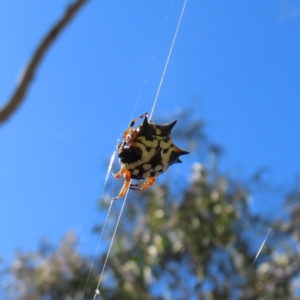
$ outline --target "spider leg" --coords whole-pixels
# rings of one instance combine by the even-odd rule
[[[131,176],[130,172],[123,167],[119,173],[115,176],[115,178],[119,178],[123,173],[124,175],[125,173],[125,181],[121,190],[118,196],[112,199],[115,200],[122,198],[126,193],[130,185],[131,180]],[[121,174],[121,175],[118,174],[122,173]],[[116,177],[116,176],[120,176],[118,177]]]
[[[144,113],[144,114],[137,118],[132,121],[131,122],[128,128],[124,131],[123,135],[123,139],[125,139],[132,129],[132,128],[137,121],[147,116],[148,114],[149,113]]]
[[[143,191],[147,189],[151,186],[156,182],[156,177],[151,177],[147,179],[144,183],[140,184],[130,184],[129,188],[133,190],[138,190]]]
[[[127,170],[126,170],[124,166],[123,166],[119,172],[115,174],[116,173],[112,173],[114,177],[114,178],[118,179],[119,178],[124,174],[125,174]]]

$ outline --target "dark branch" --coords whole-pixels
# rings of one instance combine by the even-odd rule
[[[64,15],[58,21],[50,30],[38,46],[30,60],[20,81],[18,85],[14,91],[11,97],[0,111],[0,124],[6,121],[15,111],[19,106],[23,100],[30,85],[35,75],[36,71],[44,56],[47,51],[55,40],[80,9],[88,0],[77,0],[69,6],[66,11]]]

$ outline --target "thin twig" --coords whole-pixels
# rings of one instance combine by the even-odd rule
[[[76,0],[75,2],[69,5],[66,11],[62,17],[58,21],[49,31],[41,42],[36,49],[29,62],[19,83],[13,93],[11,97],[0,111],[0,124],[6,121],[17,109],[24,99],[27,91],[44,56],[47,51],[55,40],[80,9],[88,0]]]

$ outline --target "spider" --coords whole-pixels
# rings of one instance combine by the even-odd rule
[[[128,189],[144,191],[154,184],[157,176],[163,173],[168,169],[170,165],[177,163],[181,163],[179,156],[187,154],[190,152],[182,150],[172,143],[171,131],[177,121],[176,120],[168,124],[158,125],[148,120],[148,113],[146,113],[131,122],[129,126],[123,134],[123,140],[117,147],[118,154],[121,165],[121,169],[117,174],[113,174],[116,179],[121,177],[122,175],[126,178],[124,184],[118,196],[112,199],[114,200],[119,199],[124,196]],[[136,184],[131,184],[131,179],[135,179],[140,180],[145,179],[144,183]],[[144,118],[143,123],[135,128],[133,128],[136,122],[143,118]]]

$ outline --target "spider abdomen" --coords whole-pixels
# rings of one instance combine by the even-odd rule
[[[170,135],[172,129],[176,123],[176,120],[168,124],[158,125],[148,120],[146,113],[140,117],[131,122],[131,123],[123,135],[123,141],[119,144],[117,149],[119,158],[122,165],[121,169],[118,173],[114,175],[116,179],[123,175],[126,178],[124,184],[119,196],[113,199],[118,199],[123,196],[128,188],[136,190],[144,190],[154,184],[157,176],[167,171],[170,165],[177,163],[181,163],[179,156],[189,153],[182,150],[172,143],[172,139]],[[130,184],[131,179],[138,179],[136,180],[147,179],[143,184]],[[135,122],[144,117],[143,123],[137,127],[133,129]]]

